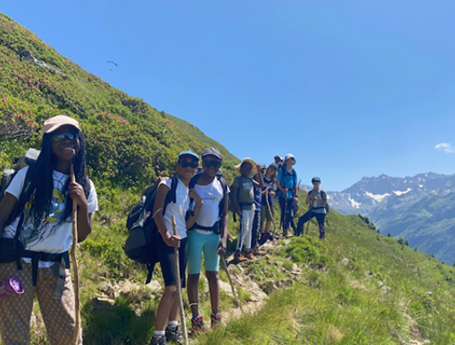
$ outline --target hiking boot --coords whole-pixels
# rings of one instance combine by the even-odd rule
[[[245,260],[245,258],[240,251],[236,251],[235,255],[234,256],[234,261],[241,261]]]
[[[150,344],[151,345],[167,345],[166,338],[166,336],[162,335],[164,336],[157,337],[153,336],[151,341]]]
[[[174,326],[176,327],[167,327],[165,337],[166,337],[166,341],[173,344],[179,344],[179,345],[184,343],[184,339],[180,331],[178,326]]]
[[[203,332],[203,333],[207,332],[207,329],[204,324],[203,317],[204,316],[200,315],[191,319],[192,329],[192,331],[195,332]]]
[[[261,237],[258,242],[261,246],[266,243],[269,238],[270,234],[266,233],[263,233],[261,236]]]
[[[220,325],[221,325],[222,317],[221,313],[218,312],[218,313],[211,314],[211,327],[214,328]]]
[[[253,253],[253,251],[251,250],[246,254],[245,258],[246,256],[246,259],[251,260],[255,260],[257,259]]]

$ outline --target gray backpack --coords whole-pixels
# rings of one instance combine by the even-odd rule
[[[40,151],[32,148],[29,148],[23,156],[15,159],[13,168],[4,170],[2,178],[0,184],[0,203],[3,198],[5,193],[5,192],[18,171],[25,167],[34,165],[34,164],[38,158]]]

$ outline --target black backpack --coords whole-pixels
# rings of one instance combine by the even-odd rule
[[[143,264],[147,265],[148,273],[146,284],[150,282],[152,277],[155,264],[159,261],[157,253],[156,244],[157,236],[160,236],[156,223],[153,218],[153,210],[158,188],[158,184],[151,186],[144,190],[141,200],[131,209],[127,219],[126,226],[129,231],[128,237],[123,248],[127,256],[134,261]],[[164,214],[168,204],[172,202],[176,203],[176,194],[178,178],[174,177],[171,180],[171,189],[167,194],[162,212]]]
[[[219,215],[221,219],[224,215],[225,201],[226,196],[228,193],[228,184],[221,174],[218,174],[216,177],[221,184],[223,191],[223,198],[219,205]],[[216,222],[212,228],[206,228],[201,226],[196,223],[193,226],[190,230],[197,228],[205,230],[212,231],[218,234],[222,231],[221,230],[220,222]],[[193,189],[202,175],[202,173],[198,173],[190,180],[189,187],[191,189]],[[190,210],[192,205],[194,201],[195,200],[191,200],[190,208]]]

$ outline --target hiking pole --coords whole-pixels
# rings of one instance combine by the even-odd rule
[[[78,234],[77,229],[77,204],[73,199],[72,206],[72,231],[73,241],[71,251],[71,258],[73,270],[74,280],[75,309],[75,327],[73,339],[73,344],[78,345],[79,344],[80,334],[80,303],[79,280],[79,273],[77,257]],[[70,169],[70,182],[76,182],[73,164],[71,164]]]
[[[181,281],[180,272],[179,251],[179,247],[174,247],[175,263],[174,267],[176,276],[177,286],[177,295],[178,295],[180,315],[185,343],[187,345],[189,344],[188,335],[185,318],[184,306],[183,303]],[[177,235],[176,224],[175,217],[176,216],[172,215],[172,223],[173,233],[175,237]]]
[[[220,255],[220,257],[223,268],[225,271],[229,281],[233,295],[235,302],[240,308],[240,309],[243,315],[244,313],[244,311],[240,302],[238,299],[237,295],[231,276],[229,272],[228,266],[226,262],[226,260],[223,255]]]
[[[275,220],[271,211],[271,209],[269,199],[269,192],[267,189],[266,198],[266,203],[268,212],[270,217],[271,217],[273,226],[273,231],[272,236],[275,241],[276,228],[277,230]]]

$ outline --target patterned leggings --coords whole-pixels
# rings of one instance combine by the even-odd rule
[[[58,278],[53,272],[53,268],[39,268],[37,287],[32,287],[32,271],[31,264],[23,263],[23,269],[18,272],[16,263],[11,263],[7,264],[0,264],[0,283],[12,277],[16,277],[20,279],[24,287],[24,294],[20,295],[13,295],[0,302],[0,329],[3,345],[30,345],[30,323],[34,298],[37,297],[41,312],[46,328],[49,340],[52,345],[70,345],[72,342],[75,324],[75,314],[74,295],[71,277],[69,270],[66,270],[66,275],[63,292],[58,299],[56,295],[56,287]],[[78,344],[82,345],[82,338]]]

